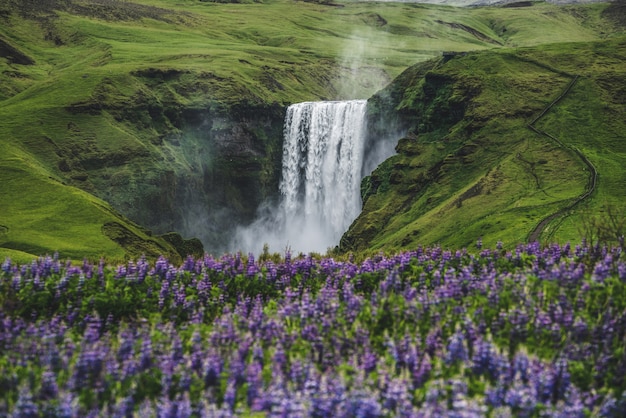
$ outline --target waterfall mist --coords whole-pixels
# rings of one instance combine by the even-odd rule
[[[259,210],[258,219],[248,226],[238,228],[231,244],[232,251],[260,252],[266,243],[273,252],[288,249],[294,252],[324,252],[330,247],[334,247],[361,209],[360,186],[362,175],[366,130],[366,100],[352,100],[332,102],[308,102],[291,105],[287,110],[284,127],[284,139],[282,165],[282,176],[280,184],[280,200],[277,205],[265,204]]]

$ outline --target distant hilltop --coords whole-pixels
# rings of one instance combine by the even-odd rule
[[[467,7],[471,6],[512,5],[518,4],[521,6],[529,6],[539,1],[509,0],[378,0],[382,1],[408,3],[419,3]],[[547,3],[558,4],[573,4],[609,2],[611,0],[543,0]]]

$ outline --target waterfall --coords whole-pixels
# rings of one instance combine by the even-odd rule
[[[296,104],[288,107],[285,125],[285,142],[283,148],[283,166],[280,190],[282,197],[282,210],[289,227],[305,233],[298,239],[305,247],[310,240],[314,250],[326,250],[328,246],[337,244],[341,236],[359,213],[361,205],[360,195],[361,169],[364,149],[365,117],[366,100],[336,102],[309,102]]]
[[[307,102],[295,104],[288,107],[285,120],[282,168],[282,178],[280,184],[280,202],[278,208],[265,208],[265,212],[251,226],[239,230],[235,240],[237,249],[258,252],[266,242],[272,251],[280,251],[289,248],[294,252],[323,252],[339,243],[340,238],[361,210],[360,187],[362,172],[366,124],[366,100],[330,102]]]

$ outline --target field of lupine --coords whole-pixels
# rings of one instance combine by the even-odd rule
[[[24,266],[4,261],[0,274],[0,416],[27,417],[122,417],[133,416],[184,417],[272,416],[289,417],[422,417],[524,416],[543,417],[626,416],[626,264],[620,248],[529,244],[508,252],[499,248],[450,251],[435,247],[354,262],[307,256],[262,257],[228,255],[218,259],[208,256],[176,266],[161,258],[152,264],[143,259],[117,267],[85,262],[80,265],[46,256]]]

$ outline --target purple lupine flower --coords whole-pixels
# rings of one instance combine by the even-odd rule
[[[147,262],[146,258],[143,254],[138,261],[136,266],[137,268],[137,282],[142,284],[149,273],[150,264]]]
[[[543,403],[550,402],[553,398],[554,391],[556,390],[556,385],[557,383],[554,375],[553,370],[542,367],[540,370],[536,370],[532,377],[532,382],[538,398]],[[539,364],[537,367],[541,367]]]
[[[172,343],[170,353],[171,351],[171,358],[175,365],[181,363],[184,358],[184,354],[183,349],[182,342],[177,332],[172,337]]]
[[[529,375],[530,371],[530,362],[528,358],[525,354],[521,353],[517,353],[513,360],[513,371],[514,376],[520,379],[524,383],[528,383]]]
[[[120,399],[116,404],[113,411],[113,418],[133,418],[135,403],[132,396],[127,396],[127,397]]]
[[[164,281],[161,283],[161,287],[158,300],[158,306],[159,310],[163,310],[165,307],[165,302],[168,297],[169,297],[170,285],[168,281]]]
[[[122,362],[127,359],[134,355],[134,339],[135,337],[132,332],[128,329],[124,329],[121,333],[121,341],[119,347],[117,351],[117,358],[118,362]]]
[[[127,359],[122,362],[122,379],[126,380],[131,378],[135,376],[140,370],[140,364],[136,360],[131,358],[132,359]]]
[[[583,418],[588,416],[588,411],[581,398],[582,398],[581,394],[571,388],[564,397],[564,401],[559,401],[556,406],[556,410],[554,416],[558,418]],[[609,415],[600,415],[603,416],[611,416]]]
[[[247,384],[247,399],[248,405],[252,407],[256,402],[258,397],[263,393],[262,365],[257,361],[253,361],[246,367],[246,373],[245,380]]]
[[[61,398],[54,412],[54,416],[58,418],[73,418],[78,416],[78,401],[71,392],[66,392]]]
[[[487,405],[493,408],[497,408],[503,406],[505,403],[505,398],[507,390],[505,386],[502,385],[491,388],[486,389],[485,394],[485,401]]]
[[[396,345],[393,339],[389,338],[386,339],[385,346],[387,347],[387,351],[396,364],[398,362],[400,357],[399,356],[398,351],[396,347]]]
[[[76,390],[87,386],[91,380],[96,379],[100,374],[103,369],[104,363],[99,345],[91,345],[93,346],[84,347],[80,353],[78,360],[74,366],[72,377],[72,387]]]
[[[56,374],[50,370],[46,370],[42,375],[42,380],[40,389],[39,394],[39,398],[43,400],[56,399],[59,393],[59,390],[56,379]]]
[[[149,336],[147,335],[143,337],[142,342],[139,364],[139,368],[141,371],[145,371],[151,367],[153,359],[152,342]]]
[[[339,303],[338,292],[335,286],[330,282],[330,278],[328,278],[325,284],[320,291],[314,309],[314,314],[323,315],[331,320],[334,318],[339,308]]]
[[[479,340],[475,345],[474,354],[472,361],[472,368],[473,372],[479,375],[486,375],[495,378],[498,372],[498,360],[491,344],[487,341],[483,340]]]
[[[173,266],[170,265],[166,272],[165,273],[165,277],[164,281],[169,283],[171,285],[175,280],[178,273],[177,269]]]
[[[19,273],[15,273],[17,274],[14,274],[12,280],[12,284],[11,286],[14,291],[19,292],[19,291],[21,288],[21,276]]]
[[[626,393],[622,393],[621,397],[618,399],[609,394],[600,407],[599,416],[606,417],[616,418],[620,417],[624,417],[626,413]]]
[[[320,393],[320,383],[321,375],[316,369],[312,369],[307,375],[306,380],[304,384],[303,391],[307,399],[311,400],[315,396]]]
[[[14,418],[37,418],[41,415],[38,407],[33,400],[33,396],[28,388],[24,386],[25,387],[20,388],[19,395],[18,399],[13,411],[12,416]]]
[[[287,357],[283,346],[281,342],[279,341],[276,346],[272,359],[273,363],[277,366],[277,368],[282,370],[284,371],[287,366]]]
[[[448,412],[448,417],[469,418],[477,418],[487,416],[487,407],[481,401],[480,403],[475,400],[468,397],[468,391],[467,384],[463,381],[454,379],[448,383],[451,390],[452,410]]]
[[[234,381],[233,380],[229,380],[227,384],[226,390],[224,396],[224,402],[225,406],[229,408],[232,412],[233,411],[235,406],[236,400],[236,385]]]
[[[213,352],[208,354],[205,360],[204,365],[204,371],[203,376],[204,382],[206,387],[210,387],[217,386],[223,369],[223,361],[217,353]]]
[[[619,261],[617,264],[617,268],[618,276],[623,282],[626,281],[626,263]]]
[[[245,370],[246,372],[246,366],[244,361],[239,355],[235,355],[231,360],[229,366],[229,379],[233,381],[238,386],[242,385],[246,379]]]
[[[554,376],[556,388],[554,390],[553,395],[553,399],[559,400],[564,399],[565,395],[569,389],[571,384],[571,376],[568,370],[568,362],[563,358],[561,358],[556,361],[555,367]]]
[[[426,350],[430,356],[435,356],[440,351],[442,347],[441,338],[441,328],[435,328],[430,331],[427,336],[426,341]]]
[[[441,379],[437,379],[430,384],[427,391],[425,398],[425,405],[430,406],[438,405],[440,401],[445,399],[447,395],[447,390],[444,384]]]
[[[417,389],[421,387],[427,382],[430,377],[432,366],[431,358],[428,353],[425,353],[420,361],[419,367],[415,369],[412,373],[411,377],[414,389]]]
[[[537,405],[537,394],[533,391],[531,387],[515,382],[506,392],[504,396],[504,404],[512,408],[513,410],[518,411],[521,416],[529,416],[535,409]]]
[[[350,392],[345,403],[344,416],[370,418],[374,418],[383,416],[383,410],[378,400],[373,394],[361,389],[358,389]]]
[[[364,353],[362,357],[362,368],[366,373],[370,373],[376,370],[378,359],[377,355],[371,351],[370,347],[366,345]]]
[[[123,265],[119,265],[116,271],[115,278],[117,279],[121,279],[126,277],[127,275],[127,267]]]
[[[194,258],[190,255],[188,256],[187,256],[183,264],[182,268],[184,271],[191,272],[195,271],[195,266],[196,264]]]
[[[191,416],[191,408],[188,397],[181,398],[179,397],[174,400],[170,400],[168,396],[162,396],[157,405],[157,418],[187,418]]]
[[[202,348],[202,338],[197,328],[193,333],[191,339],[191,351],[189,361],[189,368],[200,375],[202,368],[202,362],[204,355]]]
[[[408,386],[406,381],[396,378],[390,381],[387,387],[383,396],[383,407],[390,411],[398,411],[407,401],[408,403],[410,397],[407,391]]]
[[[10,258],[11,257],[5,257],[5,259],[1,267],[2,271],[3,271],[7,274],[11,274],[12,272],[12,262]]]
[[[157,260],[155,264],[154,270],[154,274],[162,278],[166,275],[165,274],[169,269],[169,263],[167,259],[162,256],[160,256]]]
[[[386,279],[381,282],[380,287],[381,291],[381,295],[386,295],[394,291],[399,290],[400,286],[401,286],[399,274],[397,270],[393,270],[387,274]]]
[[[162,372],[161,378],[162,394],[168,394],[174,387],[174,376],[176,367],[175,363],[170,356],[165,355],[161,360],[160,364],[160,368]]]
[[[609,277],[611,273],[612,258],[613,257],[609,255],[603,260],[597,262],[594,267],[593,272],[591,277],[593,281],[600,283],[604,283],[605,279]]]
[[[291,362],[291,366],[289,370],[289,376],[290,382],[294,384],[297,389],[301,389],[303,386],[306,379],[308,373],[306,371],[304,366],[301,361],[296,359]]]
[[[261,271],[259,267],[255,262],[254,256],[251,252],[248,256],[248,259],[246,271],[246,276],[249,278],[254,278]]]
[[[465,362],[468,358],[467,348],[466,348],[463,334],[459,330],[450,337],[444,359],[448,365],[458,362]]]
[[[174,306],[179,307],[180,307],[184,306],[186,299],[186,293],[184,289],[184,284],[174,283],[173,283],[171,291],[172,291]],[[182,287],[182,291],[181,293],[181,289]]]

